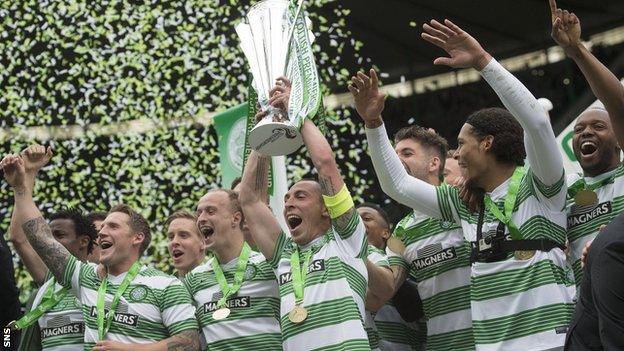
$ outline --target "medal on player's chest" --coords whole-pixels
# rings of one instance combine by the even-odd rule
[[[595,204],[598,202],[598,198],[597,194],[593,190],[586,188],[580,190],[575,194],[574,199],[576,205],[581,206],[587,206]]]
[[[299,324],[303,322],[307,319],[308,313],[306,309],[302,306],[298,304],[289,312],[288,317],[291,322],[295,324]]]

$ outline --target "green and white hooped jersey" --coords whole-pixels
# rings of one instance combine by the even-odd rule
[[[280,313],[283,344],[284,350],[290,351],[324,349],[322,350],[348,351],[371,350],[363,324],[365,296],[368,278],[364,260],[367,256],[367,246],[364,226],[358,214],[354,211],[349,223],[342,232],[333,227],[322,236],[299,248],[301,253],[312,248],[313,252],[308,268],[308,272],[303,291],[303,307],[307,309],[308,317],[302,324],[294,324],[288,318],[288,314],[295,306],[295,297],[293,289],[290,260],[296,244],[286,234],[281,233],[276,244],[274,256],[269,262],[275,271],[278,281],[281,300]]]
[[[83,350],[84,338],[84,321],[81,304],[73,294],[68,291],[66,295],[54,306],[41,316],[38,320],[41,336],[41,343],[42,351],[74,351]],[[48,271],[47,280],[40,288],[37,293],[32,305],[32,310],[39,306],[47,289],[55,281]],[[56,282],[54,289],[56,293],[63,287]]]
[[[502,261],[488,263],[476,262],[472,265],[471,278],[471,307],[475,342],[478,350],[546,350],[563,346],[573,310],[573,294],[568,287],[570,283],[567,273],[565,255],[561,249],[555,248],[548,252],[538,251],[528,260],[516,259],[512,252]],[[521,180],[512,216],[513,223],[518,227],[523,239],[548,239],[564,245],[566,237],[566,217],[565,212],[555,208],[564,202],[567,188],[564,183],[564,176],[554,185],[546,186],[528,170]],[[459,197],[457,189],[444,185],[436,189],[441,212],[445,220],[461,223],[465,238],[470,241],[476,241],[478,215],[470,213]],[[509,178],[489,195],[502,212],[510,181]],[[494,234],[500,221],[486,210],[483,227],[483,235]],[[508,227],[506,231],[509,239]]]
[[[282,350],[281,332],[279,322],[279,294],[274,272],[261,253],[251,251],[242,285],[237,293],[229,298],[226,303],[231,312],[227,318],[222,320],[214,320],[211,315],[217,308],[217,302],[223,295],[212,266],[214,259],[197,267],[188,274],[185,279],[185,284],[193,297],[196,307],[196,315],[208,350]],[[233,282],[238,258],[220,266],[229,285]]]
[[[370,346],[372,351],[380,350],[379,345],[379,335],[377,329],[375,325],[374,318],[375,312],[367,311],[366,309],[364,319],[364,325],[368,338]],[[390,266],[384,251],[377,248],[369,244],[368,247],[368,254],[367,258],[374,264],[379,267],[385,267],[389,268]]]
[[[416,283],[423,305],[427,327],[427,350],[475,350],[472,325],[470,291],[470,245],[464,238],[462,228],[453,222],[434,219],[414,211],[399,222],[393,235],[400,237],[406,248],[402,256],[387,249],[388,258],[391,265],[403,266]]]
[[[198,328],[191,296],[180,280],[151,267],[143,266],[120,298],[112,323],[104,339],[127,343],[143,344],[156,342],[187,330],[197,330]],[[63,275],[62,285],[71,289],[82,305],[82,310],[85,322],[84,345],[84,350],[91,350],[98,340],[97,313],[97,307],[98,290],[101,280],[97,277],[96,264],[80,262],[71,255]],[[109,275],[105,303],[106,309],[110,306],[114,293],[123,280],[127,272],[116,276]]]
[[[375,316],[375,324],[377,328],[380,339],[379,345],[382,351],[426,351],[426,324],[425,320],[409,323],[403,320],[395,306],[392,303],[392,299],[381,308],[377,312]]]
[[[602,174],[595,177],[585,177],[584,182],[590,187],[595,184],[600,185],[594,190],[598,198],[598,203],[586,206],[575,205],[573,195],[569,190],[567,209],[567,232],[570,249],[569,255],[570,263],[573,269],[576,287],[580,286],[582,275],[582,268],[580,259],[583,247],[589,241],[593,240],[599,232],[600,226],[608,224],[619,214],[624,210],[624,164],[620,164],[616,169]],[[576,174],[568,175],[567,182],[569,188],[584,181],[582,175]]]

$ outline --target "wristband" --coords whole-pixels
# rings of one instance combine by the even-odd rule
[[[336,195],[330,196],[322,195],[324,203],[329,213],[331,219],[334,219],[342,215],[354,206],[353,200],[345,184],[342,188]]]

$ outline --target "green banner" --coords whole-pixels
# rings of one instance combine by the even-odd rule
[[[221,172],[221,187],[225,188],[229,188],[234,179],[241,176],[244,163],[244,154],[246,137],[247,119],[250,112],[248,107],[248,103],[242,103],[214,116],[214,124],[217,132],[219,148]]]

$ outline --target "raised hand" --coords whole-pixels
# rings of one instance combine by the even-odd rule
[[[270,98],[269,101],[269,105],[280,109],[285,112],[289,111],[288,110],[289,100],[291,89],[291,82],[285,77],[279,77],[276,81],[276,86],[271,89],[269,93]]]
[[[0,162],[0,166],[1,166],[4,172],[4,176],[7,181],[12,187],[16,189],[25,187],[26,178],[24,165],[24,161],[18,156],[13,154],[9,154]]]
[[[552,27],[551,36],[555,42],[565,50],[576,47],[582,43],[580,38],[581,32],[580,22],[577,16],[573,13],[557,8],[556,0],[549,0],[552,19]]]
[[[447,19],[443,24],[435,20],[431,20],[429,24],[425,23],[423,27],[424,32],[420,36],[425,40],[445,50],[451,57],[439,57],[434,60],[434,65],[444,65],[456,68],[467,68],[471,67],[481,71],[488,63],[491,59],[491,55],[485,51],[475,39],[456,25]]]
[[[364,120],[366,127],[373,128],[380,126],[382,122],[381,113],[383,111],[386,95],[380,92],[378,87],[379,81],[375,70],[371,69],[369,73],[370,77],[361,72],[352,77],[351,83],[348,88],[354,99],[356,109],[361,118]]]
[[[26,173],[31,174],[31,175],[35,174],[49,162],[53,154],[51,149],[49,146],[46,150],[46,147],[39,145],[32,145],[22,151],[21,156],[24,162],[24,166]]]

